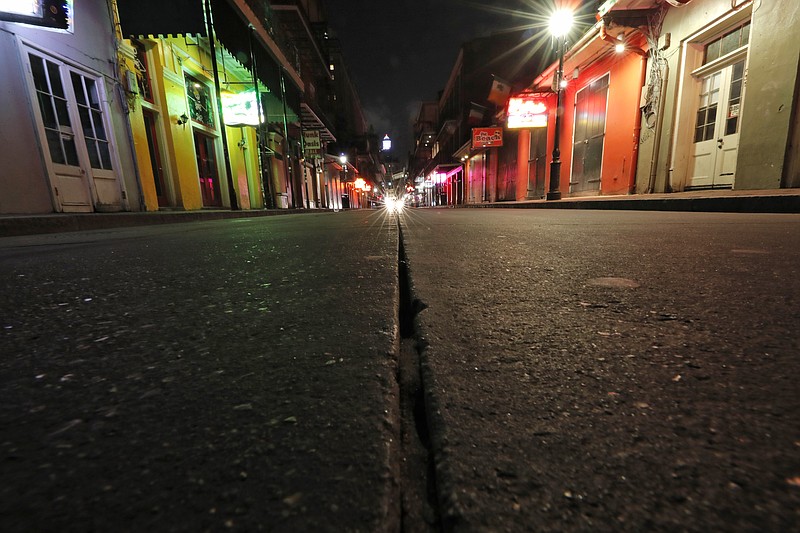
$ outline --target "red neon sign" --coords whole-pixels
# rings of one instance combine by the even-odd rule
[[[489,128],[472,128],[472,149],[491,147],[498,147],[503,146],[503,128],[495,127]]]
[[[539,93],[523,93],[509,98],[507,113],[507,128],[512,129],[543,127],[547,127],[548,109],[546,95]]]

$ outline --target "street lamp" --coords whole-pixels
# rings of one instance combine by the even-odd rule
[[[557,41],[559,62],[555,81],[557,93],[557,103],[554,132],[554,145],[550,170],[550,185],[546,200],[561,200],[560,183],[561,162],[560,155],[560,134],[563,99],[563,66],[567,35],[572,25],[573,15],[569,9],[559,9],[553,13],[550,19],[550,32]]]
[[[341,188],[340,197],[340,203],[342,204],[342,208],[344,208],[343,202],[344,192],[343,186],[344,187],[346,187],[347,179],[347,163],[348,159],[346,154],[342,153],[339,158],[342,169],[340,172],[339,187]],[[349,207],[350,197],[348,192],[348,209]],[[343,185],[343,181],[345,185]]]

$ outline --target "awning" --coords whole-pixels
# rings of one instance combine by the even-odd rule
[[[471,139],[461,146],[453,155],[454,159],[463,160],[470,156],[472,152],[472,144]]]
[[[206,30],[202,0],[118,0],[118,9],[122,34],[125,38],[142,36],[177,35],[187,34],[192,35],[206,35]]]
[[[271,117],[278,115],[283,116],[283,105],[280,101],[281,89],[281,65],[257,36],[253,34],[247,20],[228,0],[211,0],[215,37],[235,60],[249,72],[253,71],[253,57],[257,78],[267,87],[269,96],[264,104],[265,112]],[[193,35],[207,36],[204,14],[204,0],[118,0],[118,8],[123,37],[131,37]],[[288,73],[284,73],[284,84],[288,121],[295,122],[301,114],[302,91]]]
[[[434,168],[433,173],[441,174],[449,177],[457,172],[462,168],[462,164],[439,164]]]
[[[462,170],[463,166],[460,164],[439,164],[429,173],[427,174],[426,179],[436,184],[444,183],[453,175]]]
[[[211,0],[214,17],[214,31],[218,40],[250,73],[254,70],[251,58],[251,46],[258,78],[272,93],[280,94],[280,67],[278,62],[266,49],[252,31],[248,23],[227,0]]]
[[[325,123],[319,116],[310,106],[308,103],[303,102],[301,105],[302,109],[302,114],[301,119],[303,128],[306,130],[318,130],[320,133],[320,137],[323,141],[330,142],[336,142],[336,138]]]

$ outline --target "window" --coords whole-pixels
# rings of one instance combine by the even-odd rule
[[[137,78],[139,93],[143,99],[153,104],[154,102],[149,65],[144,44],[134,40],[134,46],[136,50],[136,62]]]
[[[96,80],[72,71],[71,78],[80,119],[92,169],[101,169],[108,170],[112,169],[109,142],[104,124],[103,114],[100,104],[100,98]]]
[[[696,143],[708,140],[713,139],[719,101],[722,72],[720,71],[706,77],[702,80],[702,85],[700,95],[700,101],[697,113],[694,141]]]
[[[41,113],[51,159],[54,163],[73,166],[79,166],[78,155],[69,113],[68,101],[63,86],[61,72],[58,64],[30,52],[29,58],[37,99]]]
[[[703,64],[707,64],[736,50],[748,44],[749,40],[750,22],[748,21],[743,25],[736,28],[708,43],[705,47],[705,56]]]
[[[740,61],[733,65],[732,71],[727,114],[725,124],[725,135],[729,135],[737,133],[738,129],[738,120],[740,113],[740,109],[742,93],[744,72],[744,61]]]
[[[208,127],[214,127],[214,122],[213,105],[210,91],[208,87],[197,79],[186,74],[185,81],[191,119]]]

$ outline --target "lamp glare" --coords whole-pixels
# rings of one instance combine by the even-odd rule
[[[549,27],[551,34],[556,37],[562,37],[568,33],[573,23],[573,15],[571,11],[567,9],[559,9],[551,15]]]

